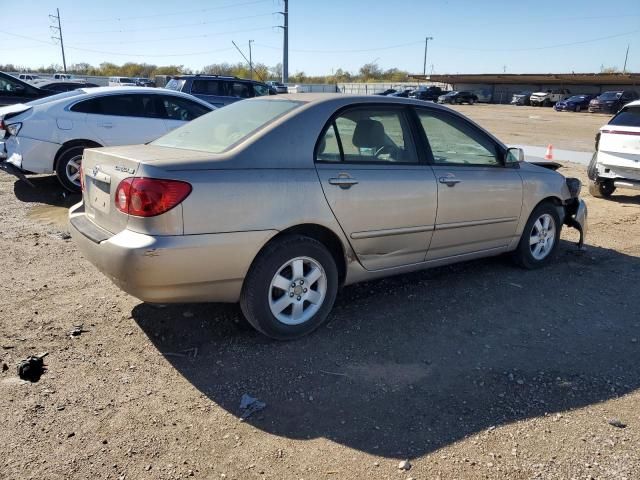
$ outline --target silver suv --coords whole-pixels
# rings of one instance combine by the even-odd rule
[[[267,85],[263,83],[231,76],[205,75],[183,75],[174,77],[168,82],[165,88],[191,94],[217,107],[221,107],[243,99],[275,94],[276,92]]]

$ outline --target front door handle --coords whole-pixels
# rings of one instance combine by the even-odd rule
[[[113,124],[108,122],[102,122],[104,123],[100,123],[99,126],[105,128],[112,128],[113,126]]]
[[[332,185],[336,185],[343,189],[347,189],[354,185],[358,184],[357,180],[351,177],[344,176],[340,176],[336,178],[330,178],[328,182]]]
[[[456,184],[461,183],[461,180],[454,177],[440,177],[439,180],[440,183],[445,184],[450,187],[454,187]]]

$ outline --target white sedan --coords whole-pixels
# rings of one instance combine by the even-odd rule
[[[137,87],[100,87],[96,88],[84,88],[40,99],[24,104],[19,104],[0,108],[0,158],[24,173],[55,173],[63,186],[70,191],[80,191],[80,167],[84,149],[89,148],[147,143],[183,124],[215,109],[211,105],[188,94],[161,89]]]

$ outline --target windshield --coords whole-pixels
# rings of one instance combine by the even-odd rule
[[[446,96],[450,96],[457,95],[458,93],[457,91],[453,91],[448,93],[447,92]]]
[[[79,90],[73,90],[45,97],[35,100],[26,103],[26,105],[35,106],[55,101],[80,95],[85,93]]]
[[[610,120],[609,125],[625,126],[630,127],[640,127],[640,106],[628,106],[623,108],[619,113]]]
[[[606,92],[597,97],[601,100],[615,100],[619,98],[622,94],[622,92]]]
[[[567,99],[567,102],[580,102],[584,100],[585,100],[586,96],[584,95],[576,95]]]
[[[179,128],[152,142],[152,145],[202,151],[213,153],[221,153],[247,138],[260,129],[286,113],[300,106],[303,102],[284,100],[250,100],[248,101],[236,102],[205,115]]]
[[[120,77],[119,81],[121,82],[119,83],[134,83],[136,82],[132,79],[127,77]]]

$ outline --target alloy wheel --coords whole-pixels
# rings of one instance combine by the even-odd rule
[[[269,286],[269,305],[271,312],[278,321],[287,325],[298,325],[308,321],[319,311],[324,301],[327,291],[327,276],[320,263],[310,257],[297,257],[288,261],[278,269]]]
[[[66,175],[70,182],[79,187],[81,186],[80,179],[80,171],[82,160],[82,154],[70,158],[65,168]]]
[[[556,227],[554,218],[550,214],[546,213],[538,218],[534,224],[530,236],[530,248],[533,258],[539,261],[547,257],[553,249],[556,238]]]

